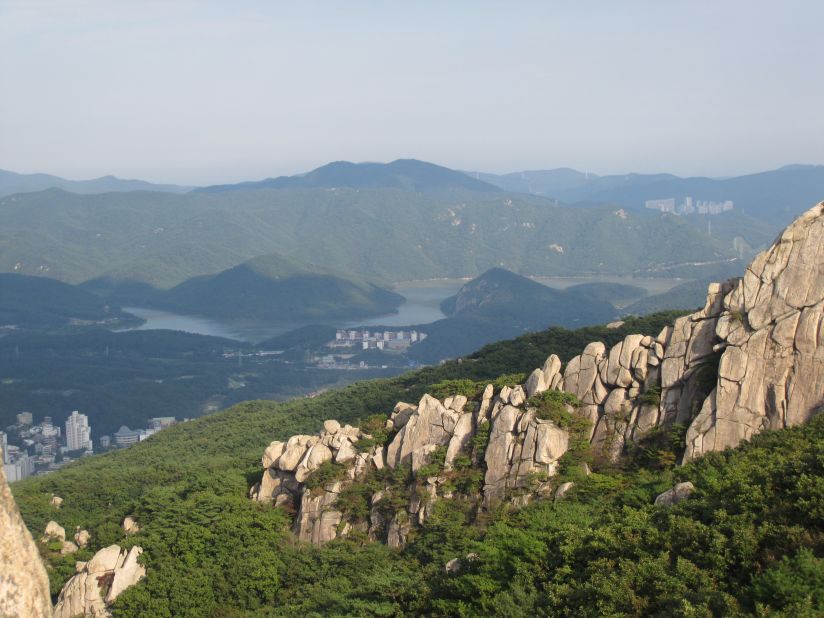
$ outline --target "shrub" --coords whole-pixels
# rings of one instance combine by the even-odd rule
[[[578,426],[583,418],[569,412],[566,406],[579,407],[583,404],[572,394],[562,391],[548,390],[529,399],[528,406],[534,407],[536,419],[550,420],[563,429],[571,429]]]
[[[500,376],[491,382],[497,391],[505,386],[513,387],[524,383],[527,377],[527,373],[513,373]]]
[[[647,405],[659,406],[661,402],[661,386],[655,385],[650,387],[643,393],[639,395],[640,404]]]
[[[386,423],[390,416],[383,414],[377,414],[369,417],[360,424],[361,431],[371,436],[371,438],[362,438],[354,445],[359,452],[366,452],[374,446],[384,446],[390,442],[395,433],[394,430],[386,429]]]
[[[792,556],[786,556],[774,566],[755,578],[753,582],[754,599],[759,603],[783,611],[784,615],[807,616],[821,615],[824,611],[824,559],[818,558],[808,549],[803,549]]]
[[[357,482],[343,489],[336,500],[335,505],[345,516],[353,520],[366,520],[370,513],[370,498],[376,489],[366,482]]]
[[[489,443],[491,428],[491,424],[487,422],[478,426],[476,432],[471,441],[473,457],[478,462],[484,461],[485,451]]]
[[[461,394],[469,399],[475,399],[479,397],[485,385],[480,382],[468,379],[453,379],[439,382],[433,385],[428,389],[430,394],[434,397],[442,400],[448,397],[453,397]]]
[[[438,446],[429,456],[429,463],[419,468],[415,475],[417,478],[424,479],[430,477],[439,475],[442,471],[444,467],[445,458],[447,450],[445,446]]]
[[[326,485],[331,482],[343,479],[346,473],[346,466],[330,461],[326,461],[313,471],[309,475],[304,481],[305,487],[311,491],[323,488]]]

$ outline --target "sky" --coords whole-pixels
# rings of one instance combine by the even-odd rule
[[[45,172],[77,179],[106,175],[188,184],[222,183],[301,173],[333,160],[372,161],[417,158],[459,169],[495,172],[571,167],[601,174],[666,171],[682,175],[726,176],[771,169],[790,163],[824,163],[824,46],[821,41],[824,5],[820,0],[564,1],[417,1],[277,2],[18,0],[0,0],[0,168],[26,173]]]

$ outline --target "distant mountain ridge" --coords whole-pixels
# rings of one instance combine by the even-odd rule
[[[500,191],[416,191],[394,188],[268,189],[178,194],[136,191],[85,196],[56,189],[0,198],[0,271],[42,274],[75,284],[102,277],[146,283],[166,290],[192,277],[218,273],[258,256],[278,253],[299,264],[313,264],[385,283],[437,277],[472,277],[494,266],[537,276],[633,273],[730,259],[737,254],[729,241],[713,238],[678,217],[649,212],[624,212],[613,206],[587,208],[556,206],[545,198]]]
[[[764,172],[724,178],[692,177],[684,178],[669,174],[632,174],[600,176],[566,168],[551,170],[518,172],[504,175],[477,174],[478,178],[507,190],[526,192],[558,199],[564,202],[612,203],[626,208],[643,209],[645,200],[671,198],[681,200],[689,195],[695,199],[718,201],[729,199],[735,202],[737,211],[777,225],[784,225],[814,202],[824,198],[824,165],[801,165],[795,164]]]
[[[21,193],[26,193],[51,189],[60,189],[81,194],[90,194],[129,191],[153,191],[177,193],[183,193],[189,191],[191,187],[169,184],[157,184],[135,179],[123,179],[109,175],[98,178],[85,180],[70,180],[57,176],[39,173],[33,174],[21,174],[5,170],[0,170],[0,197]]]
[[[485,192],[500,192],[498,187],[465,174],[445,167],[413,159],[401,159],[386,163],[355,163],[344,161],[333,162],[301,175],[270,178],[261,181],[209,186],[195,191],[211,193],[255,189],[297,189],[338,188],[342,187],[358,189],[391,188],[419,191],[429,191],[447,189],[460,189]]]

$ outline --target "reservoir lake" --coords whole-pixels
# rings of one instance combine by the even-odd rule
[[[136,307],[123,307],[128,312],[146,321],[136,330],[165,329],[226,338],[253,343],[257,343],[306,325],[309,322],[271,323],[248,320],[219,320],[180,314],[155,309]],[[396,327],[427,324],[446,317],[440,310],[440,303],[457,292],[470,279],[440,279],[397,283],[393,289],[407,299],[400,307],[397,313],[360,320],[333,324],[337,326],[350,328],[358,326],[369,327],[379,326]],[[646,279],[623,277],[601,277],[597,278],[577,277],[534,277],[535,281],[547,286],[562,289],[578,284],[599,282],[620,283],[642,287],[650,294],[662,293],[683,282],[676,279]]]

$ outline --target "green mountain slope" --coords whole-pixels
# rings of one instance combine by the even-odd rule
[[[795,615],[814,615],[822,609],[819,550],[824,539],[824,520],[820,512],[824,415],[804,427],[759,435],[749,444],[673,470],[665,458],[636,456],[628,469],[603,467],[579,483],[565,502],[539,501],[519,512],[499,511],[472,525],[457,501],[441,501],[419,535],[401,553],[354,537],[318,548],[296,545],[288,530],[288,515],[246,498],[247,489],[259,475],[259,456],[270,440],[316,429],[331,415],[346,423],[389,411],[397,400],[413,400],[445,379],[492,379],[504,373],[527,371],[552,351],[567,359],[594,338],[614,345],[629,332],[655,333],[673,316],[659,315],[612,330],[595,327],[573,331],[556,329],[491,346],[464,360],[388,380],[361,383],[314,398],[279,404],[255,402],[171,428],[130,449],[84,460],[53,474],[12,486],[24,517],[36,537],[55,516],[67,530],[80,525],[92,532],[92,548],[67,557],[49,554],[53,592],[74,572],[74,562],[113,542],[144,547],[148,578],[122,595],[113,611],[120,616],[219,615],[258,616],[353,615],[748,615],[760,604]],[[654,495],[686,477],[698,488],[692,498],[669,510],[652,506]],[[459,574],[444,575],[445,562],[474,553],[478,558]],[[119,524],[124,515],[136,515],[142,530],[124,541]],[[48,503],[53,492],[65,499],[58,513]]]
[[[441,305],[442,311],[449,316],[481,316],[494,319],[510,319],[517,322],[532,323],[549,320],[557,324],[565,325],[577,318],[583,321],[603,319],[605,312],[609,318],[614,308],[606,302],[593,299],[594,303],[583,307],[575,306],[576,295],[542,285],[536,282],[501,268],[493,268],[464,285],[457,294],[443,301]]]
[[[488,343],[544,329],[552,325],[572,328],[609,321],[618,313],[614,306],[590,293],[554,289],[501,268],[493,268],[464,285],[457,294],[444,300],[440,307],[448,318],[417,327],[429,336],[409,350],[409,356],[419,361],[429,363],[466,354]]]
[[[250,318],[271,321],[292,321],[344,319],[354,319],[392,313],[404,299],[399,295],[371,284],[343,278],[321,269],[302,267],[280,256],[271,255],[259,257],[218,274],[190,279],[157,297],[155,305],[181,312],[223,318]]]
[[[105,323],[111,325],[121,325],[140,322],[135,317],[124,312],[118,307],[85,290],[45,277],[34,277],[16,274],[0,273],[0,326],[11,325],[24,328],[52,328],[81,323]]]
[[[0,198],[0,271],[42,274],[74,283],[105,276],[116,281],[142,282],[168,289],[191,277],[218,273],[257,256],[278,253],[298,263],[309,263],[379,281],[474,276],[495,266],[531,275],[657,272],[680,265],[709,265],[736,255],[730,242],[712,238],[677,217],[644,212],[630,214],[611,207],[590,208],[556,207],[546,199],[528,195],[446,189],[435,192],[419,192],[396,188],[268,189],[183,194],[140,192],[79,195],[56,190]]]

